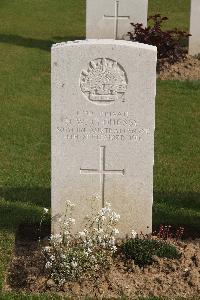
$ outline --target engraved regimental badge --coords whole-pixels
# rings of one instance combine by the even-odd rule
[[[117,100],[120,100],[124,102],[124,96],[127,89],[128,81],[125,70],[123,68],[120,64],[113,60],[108,58],[101,58],[93,60],[89,64],[88,69],[81,72],[80,81],[80,86],[81,90],[88,100],[96,104],[108,104],[112,103]]]

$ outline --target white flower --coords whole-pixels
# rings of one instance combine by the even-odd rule
[[[104,216],[105,212],[106,212],[105,209],[106,208],[102,208],[99,212],[100,217],[101,216]]]
[[[49,211],[49,209],[45,208],[44,207],[44,212],[46,215]]]
[[[69,218],[68,221],[73,224],[75,224],[75,219],[73,218]]]
[[[66,282],[65,279],[63,279],[63,278],[59,280],[59,284],[62,285]]]
[[[84,249],[84,253],[88,258],[89,254],[86,250],[85,251]]]
[[[70,232],[66,230],[65,232],[64,230],[64,235],[70,235]]]
[[[114,227],[113,232],[114,235],[119,234],[119,231],[116,227],[115,229]]]
[[[111,216],[110,217],[111,221],[117,222],[118,220],[119,222],[120,216],[120,215],[115,212],[112,212]]]
[[[96,194],[93,195],[93,199],[98,201],[102,200],[101,199],[100,195],[96,193]]]
[[[50,240],[54,243],[61,243],[62,242],[62,238],[61,234],[54,234],[56,235],[51,235]]]
[[[131,232],[133,238],[135,239],[137,235],[137,232],[133,230]]]
[[[43,249],[47,252],[50,252],[51,248],[52,247],[47,246]]]
[[[74,207],[75,205],[69,200],[67,200],[66,203],[66,205],[70,207]]]
[[[100,212],[101,213],[103,213],[103,215],[109,213],[111,211],[110,207],[106,207],[106,206],[102,208]]]
[[[46,268],[51,268],[52,267],[52,263],[51,262],[47,262],[45,265]]]
[[[102,221],[105,221],[106,219],[106,217],[104,216],[102,216]]]
[[[118,251],[117,250],[117,247],[115,246],[114,246],[110,249],[114,252]]]
[[[53,255],[51,255],[50,258],[51,261],[54,261],[55,260],[55,256]]]
[[[85,231],[81,231],[80,233],[79,231],[79,236],[81,237],[85,237],[86,235]]]
[[[103,246],[101,247],[106,247],[106,244],[104,240],[101,244]]]
[[[96,261],[96,259],[95,255],[91,255],[90,259],[94,262]]]
[[[115,238],[114,237],[110,237],[112,238],[110,239],[109,244],[114,246],[115,244]]]
[[[72,267],[75,268],[78,266],[77,262],[76,261],[72,261],[71,264]]]

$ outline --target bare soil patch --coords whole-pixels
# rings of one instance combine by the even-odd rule
[[[158,78],[162,80],[200,80],[200,57],[196,57],[190,56],[189,55],[182,61],[178,62],[173,65],[170,65],[166,63],[158,75]]]
[[[110,298],[114,299],[123,295],[131,299],[137,298],[139,296],[164,296],[173,299],[176,297],[183,297],[187,299],[194,297],[199,300],[200,290],[200,239],[183,241],[171,241],[179,250],[182,254],[181,258],[177,260],[162,259],[155,256],[153,265],[146,267],[142,269],[135,265],[133,261],[124,261],[120,255],[116,257],[110,271],[101,276],[97,274],[94,279],[77,282],[70,282],[59,288],[50,277],[50,275],[45,269],[45,260],[41,253],[41,247],[36,238],[37,234],[32,233],[30,228],[25,230],[28,236],[21,233],[17,235],[15,247],[11,262],[6,277],[4,290],[8,291],[34,293],[49,292],[57,292],[76,299],[82,299],[86,296],[97,298]],[[44,237],[43,244],[48,244],[48,239]]]

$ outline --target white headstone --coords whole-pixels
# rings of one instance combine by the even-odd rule
[[[106,202],[110,202],[114,210],[121,215],[119,228],[122,236],[129,233],[131,229],[144,232],[151,231],[152,217],[153,187],[154,137],[154,126],[155,122],[154,107],[156,88],[156,47],[132,42],[108,40],[92,40],[88,41],[79,41],[57,44],[52,47],[52,215],[54,220],[65,213],[65,202],[70,199],[75,205],[74,216],[77,221],[75,230],[80,230],[83,219],[87,214],[91,213],[91,198],[95,195],[99,196],[97,208],[103,207]],[[53,233],[58,232],[57,222],[53,221]]]
[[[133,27],[129,23],[142,23],[145,27],[147,24],[148,0],[87,0],[86,11],[86,38],[91,39],[122,39],[124,35],[126,35],[128,31],[133,30]]]
[[[189,39],[189,54],[192,55],[196,55],[200,53],[200,0],[191,0],[191,7],[190,26],[190,32],[192,36]]]

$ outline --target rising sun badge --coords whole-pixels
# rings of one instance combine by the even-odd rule
[[[82,70],[80,78],[80,86],[81,90],[88,100],[96,104],[110,104],[116,101],[120,101],[124,102],[124,98],[126,90],[127,90],[128,82],[127,76],[125,71],[121,65],[115,61],[111,59],[107,58],[100,58],[94,60],[90,62],[87,70]]]

